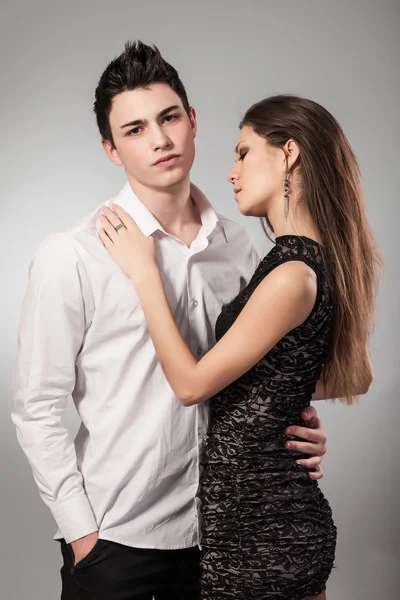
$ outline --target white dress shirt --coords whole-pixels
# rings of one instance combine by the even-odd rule
[[[194,546],[199,542],[196,497],[201,441],[207,427],[208,404],[184,408],[175,397],[159,364],[137,295],[131,283],[114,262],[98,238],[98,209],[65,232],[49,236],[38,249],[32,262],[19,333],[18,355],[13,384],[14,407],[12,417],[17,429],[18,440],[28,458],[43,501],[49,506],[58,526],[56,537],[70,542],[98,530],[100,538],[135,547],[165,549],[176,549]],[[167,233],[127,184],[114,201],[127,211],[146,235],[154,234],[160,267],[169,304],[182,334],[195,356],[200,358],[214,343],[214,325],[223,304],[233,299],[248,282],[259,262],[259,256],[250,235],[238,224],[217,214],[199,189],[192,185],[191,194],[199,209],[203,226],[189,249],[182,241]],[[71,394],[81,421],[81,427],[74,442],[70,439],[63,417]]]

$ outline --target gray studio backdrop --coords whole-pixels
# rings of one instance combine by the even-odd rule
[[[368,211],[386,264],[386,276],[381,289],[372,357],[376,377],[368,395],[357,406],[349,407],[321,402],[318,406],[328,432],[329,442],[322,488],[332,505],[339,530],[337,562],[328,587],[328,600],[382,600],[396,597],[399,589],[399,355],[399,245],[398,222],[400,138],[399,117],[399,0],[325,0],[269,1],[113,0],[0,0],[0,116],[2,136],[0,170],[1,227],[1,428],[0,517],[1,521],[0,592],[1,600],[56,600],[59,596],[59,547],[51,540],[56,528],[46,507],[41,503],[29,467],[17,443],[10,417],[10,380],[15,357],[18,322],[32,253],[47,234],[63,229],[119,190],[124,181],[124,171],[111,165],[101,149],[92,111],[93,95],[98,78],[109,61],[122,50],[126,39],[140,38],[157,44],[167,59],[178,68],[198,115],[197,157],[192,180],[202,187],[218,210],[242,222],[253,232],[262,252],[268,248],[257,221],[240,217],[224,173],[231,167],[239,119],[248,105],[268,95],[283,92],[300,94],[321,102],[340,120],[358,156],[362,171]],[[71,431],[76,431],[77,419],[72,408],[67,417]]]

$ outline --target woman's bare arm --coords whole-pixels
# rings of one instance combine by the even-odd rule
[[[156,351],[167,378],[175,394],[184,406],[203,402],[240,377],[252,367],[291,330],[303,323],[310,313],[315,301],[317,284],[315,274],[306,264],[297,261],[283,264],[270,273],[258,287],[233,325],[217,344],[198,362],[192,354],[181,335],[175,323],[165,296],[161,278],[153,273],[141,282],[136,281],[135,286],[141,302]]]

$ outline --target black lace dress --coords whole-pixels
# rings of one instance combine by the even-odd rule
[[[277,238],[275,246],[261,262],[248,286],[229,304],[224,306],[216,324],[216,335],[219,340],[233,323],[258,285],[274,268],[287,261],[299,260],[308,264],[318,275],[318,292],[315,306],[306,321],[288,334],[249,371],[222,391],[212,399],[209,430],[204,444],[199,492],[201,511],[202,547],[202,600],[234,599],[239,600],[298,600],[323,592],[333,565],[336,541],[336,530],[329,505],[315,481],[311,480],[308,470],[294,462],[303,455],[284,449],[286,425],[301,424],[300,413],[309,403],[319,377],[329,338],[334,309],[332,294],[324,275],[320,245],[308,238],[297,236],[282,236]]]

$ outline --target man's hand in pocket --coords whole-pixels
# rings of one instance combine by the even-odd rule
[[[74,555],[74,566],[86,557],[96,544],[98,540],[98,532],[95,532],[76,540],[71,543]]]

